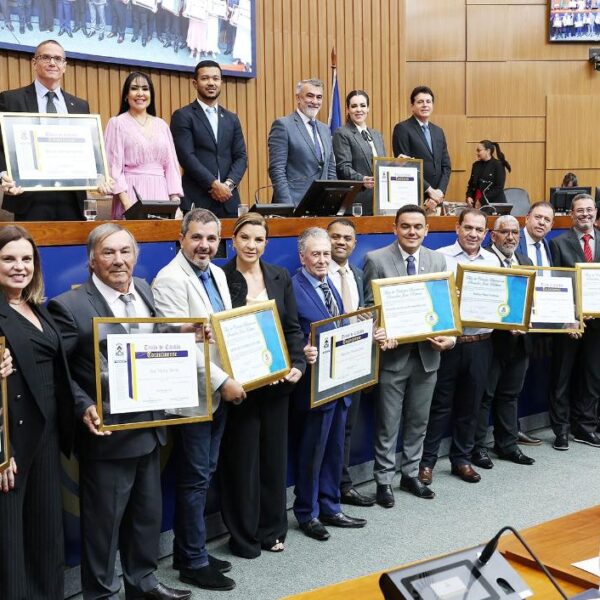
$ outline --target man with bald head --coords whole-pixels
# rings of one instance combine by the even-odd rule
[[[493,468],[493,463],[488,454],[487,436],[490,408],[492,409],[494,426],[494,451],[500,459],[511,461],[517,464],[531,465],[535,460],[525,455],[518,447],[518,398],[525,380],[531,349],[531,338],[515,331],[494,330],[492,334],[493,355],[487,379],[487,385],[481,402],[475,435],[475,446],[472,456],[472,462],[481,468],[488,469]],[[515,253],[519,242],[520,230],[517,218],[505,214],[496,220],[491,235],[492,243],[487,249],[498,258],[499,266],[507,268],[533,264],[529,257]]]

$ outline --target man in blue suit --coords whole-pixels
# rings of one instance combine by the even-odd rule
[[[241,203],[237,188],[247,168],[247,158],[246,147],[239,119],[235,114],[218,105],[217,101],[221,91],[222,73],[219,64],[211,60],[204,60],[197,64],[192,82],[197,92],[197,100],[173,113],[171,123],[171,130],[179,162],[184,171],[182,179],[184,197],[181,201],[181,208],[184,213],[189,212],[193,206],[207,209],[220,218],[237,216],[237,206]]]
[[[297,110],[291,114],[275,120],[272,124],[268,139],[269,159],[269,174],[274,190],[272,202],[298,204],[314,180],[337,180],[335,161],[329,127],[316,119],[323,101],[323,83],[317,79],[308,79],[299,82],[296,87]]]
[[[342,512],[340,506],[340,483],[344,454],[345,422],[351,399],[347,396],[313,409],[310,408],[310,376],[307,372],[293,392],[293,402],[300,415],[295,471],[296,478],[294,512],[301,529],[307,536],[320,541],[326,541],[330,536],[324,524],[349,528],[361,528],[367,520],[349,517]],[[291,279],[297,302],[299,321],[304,334],[308,337],[311,323],[343,314],[343,302],[327,272],[331,259],[331,242],[326,230],[314,227],[305,230],[298,239],[299,255],[302,267]],[[337,325],[332,322],[331,329]]]

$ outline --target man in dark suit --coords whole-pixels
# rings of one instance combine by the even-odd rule
[[[420,463],[431,403],[440,363],[440,353],[454,346],[455,338],[447,336],[433,336],[427,341],[399,345],[395,340],[388,340],[380,359],[379,396],[376,403],[375,420],[375,454],[374,475],[377,485],[376,502],[385,508],[391,508],[395,503],[391,482],[396,472],[396,449],[398,437],[401,430],[403,442],[400,489],[424,499],[434,499],[435,493],[418,478]],[[446,271],[445,256],[421,246],[428,230],[425,211],[416,205],[406,205],[397,210],[394,229],[397,239],[391,245],[368,253],[365,260],[365,298],[368,306],[374,303],[371,282],[375,279],[407,276]]]
[[[294,513],[301,529],[307,536],[320,541],[326,541],[330,536],[324,525],[348,528],[360,528],[366,524],[366,520],[348,516],[340,510],[340,484],[344,455],[345,422],[351,399],[347,396],[312,409],[310,407],[310,374],[306,373],[297,385],[291,397],[298,412],[298,438],[296,452]],[[311,323],[343,314],[343,302],[332,281],[328,276],[328,270],[331,259],[331,242],[326,231],[315,226],[304,231],[298,238],[299,255],[302,268],[292,277],[292,284],[297,303],[300,326],[305,336],[309,336]],[[329,329],[336,327],[335,323],[331,323]]]
[[[86,283],[51,300],[48,307],[61,331],[73,378],[76,415],[80,421],[76,442],[80,464],[81,573],[83,596],[88,599],[113,598],[118,596],[120,584],[115,572],[116,552],[120,553],[127,598],[161,600],[187,599],[192,594],[188,591],[169,588],[158,582],[154,572],[157,568],[158,548],[162,515],[160,473],[160,447],[167,441],[164,428],[151,428],[109,433],[99,431],[100,420],[96,411],[96,388],[93,328],[92,321],[94,317],[156,316],[151,289],[144,280],[132,277],[139,249],[131,234],[119,225],[107,223],[94,229],[88,237],[87,252],[91,277]],[[156,413],[140,413],[139,420],[154,420]]]
[[[247,158],[245,142],[239,119],[236,114],[225,109],[217,103],[221,91],[222,73],[219,64],[211,60],[204,60],[197,64],[192,82],[197,94],[197,100],[173,113],[171,123],[171,129],[179,162],[183,170],[182,182],[185,196],[181,200],[181,209],[186,214],[193,206],[208,209],[218,217],[235,217],[240,200],[238,186],[247,168]]]
[[[598,364],[600,364],[600,319],[591,319],[586,321],[586,325],[583,335],[577,339],[566,335],[556,335],[554,341],[549,415],[552,428],[556,437],[553,446],[557,450],[568,450],[570,430],[574,435],[574,441],[600,448],[600,436],[596,433],[598,402],[600,398],[600,378],[598,374]],[[571,229],[550,241],[553,265],[557,267],[573,267],[576,263],[593,262],[600,262],[600,232],[594,228],[597,212],[594,200],[589,194],[580,194],[573,198],[571,212],[573,225]],[[573,389],[571,377],[577,372],[577,389]]]
[[[37,45],[32,62],[35,78],[33,83],[25,87],[0,93],[0,112],[55,113],[89,114],[89,107],[87,102],[69,94],[60,88],[67,65],[64,50],[58,42],[49,40]],[[0,148],[0,171],[2,171],[2,189],[4,193],[3,209],[14,213],[16,221],[56,221],[83,220],[83,202],[86,196],[84,191],[24,192],[7,175],[4,148]]]
[[[350,220],[343,218],[338,218],[329,223],[327,229],[332,245],[332,259],[329,265],[329,276],[342,299],[344,312],[348,313],[364,307],[363,274],[362,270],[350,263],[349,259],[356,246],[356,233],[354,224]],[[375,502],[374,497],[363,495],[354,488],[349,469],[352,430],[358,418],[361,393],[360,391],[351,395],[352,401],[348,411],[345,429],[344,450],[344,463],[340,487],[341,503],[359,506],[372,506]]]
[[[412,117],[397,124],[394,129],[392,139],[394,156],[404,155],[423,160],[423,186],[427,197],[426,206],[428,210],[434,210],[444,199],[451,172],[451,164],[444,133],[442,129],[429,121],[434,106],[434,96],[432,90],[425,86],[419,86],[412,91],[410,99],[412,112]]]
[[[272,124],[268,139],[269,161],[269,174],[273,187],[273,202],[298,205],[298,204],[314,180],[336,180],[336,167],[329,127],[316,119],[323,101],[323,83],[317,79],[308,79],[299,82],[296,87],[297,110],[291,114],[275,120]]]
[[[492,408],[494,424],[494,451],[501,459],[524,465],[534,464],[534,459],[527,456],[518,448],[518,398],[524,383],[532,345],[531,337],[518,332],[495,330],[492,333],[493,354],[485,392],[481,401],[475,433],[475,443],[471,459],[474,464],[485,469],[493,468],[493,463],[488,454],[487,439],[490,412]],[[487,248],[496,256],[501,267],[509,268],[520,265],[533,265],[532,261],[525,255],[515,253],[520,233],[518,220],[514,217],[507,214],[496,219],[492,233],[492,244]]]

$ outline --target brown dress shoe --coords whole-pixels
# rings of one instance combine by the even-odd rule
[[[428,485],[432,484],[433,472],[432,474],[433,469],[429,467],[420,467],[419,469],[418,478],[423,484]]]
[[[463,481],[471,483],[476,483],[481,480],[481,476],[473,469],[471,465],[467,464],[461,465],[452,465],[451,469],[451,473],[461,478]]]

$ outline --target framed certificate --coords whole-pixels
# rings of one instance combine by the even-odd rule
[[[535,278],[535,270],[511,268],[488,267],[458,264],[457,273],[457,286],[460,291],[460,315],[463,326],[525,331],[529,329],[530,318]]]
[[[408,204],[422,206],[424,201],[423,182],[423,163],[422,159],[385,157],[373,157],[374,189],[374,215],[394,215],[399,208]]]
[[[101,124],[100,115],[15,113],[0,113],[0,124],[8,175],[15,181],[16,185],[27,191],[92,190],[107,178],[108,171]]]
[[[521,266],[522,268],[532,270],[536,273],[529,329],[529,333],[574,333],[583,331],[583,319],[577,311],[577,300],[576,269],[570,268]]]
[[[10,451],[8,413],[7,388],[6,381],[4,377],[0,382],[0,473],[6,469],[9,465],[11,456]],[[3,357],[5,346],[5,338],[0,336],[0,357]]]
[[[165,425],[205,421],[212,420],[212,401],[208,341],[203,333],[208,319],[182,318],[93,318],[95,357],[97,410],[101,422],[100,431],[109,431],[155,427]]]
[[[175,15],[180,17],[182,4],[182,0],[162,0],[161,5],[163,9]]]
[[[386,331],[387,337],[396,339],[403,343],[422,341],[433,336],[444,335],[459,335],[462,331],[457,295],[453,273],[448,271],[428,274],[394,278],[378,279],[371,281],[375,303],[381,305],[382,313],[381,325]]]
[[[275,300],[270,300],[251,305],[211,314],[211,322],[221,358],[223,369],[234,379],[242,384],[246,392],[279,380],[288,373],[291,367],[288,351]]]
[[[377,383],[379,368],[379,346],[374,339],[374,332],[380,321],[380,306],[374,306],[317,322],[311,323],[311,345],[318,348],[318,360],[311,370],[311,382],[310,405],[312,409]]]
[[[207,18],[208,14],[208,4],[209,0],[184,0],[184,8],[182,14],[182,16],[190,19],[203,20]]]
[[[600,317],[600,263],[576,263],[575,266],[577,274],[577,313],[585,317]]]
[[[138,6],[151,10],[154,13],[156,13],[158,9],[158,3],[157,5],[158,0],[132,0],[132,4]]]

